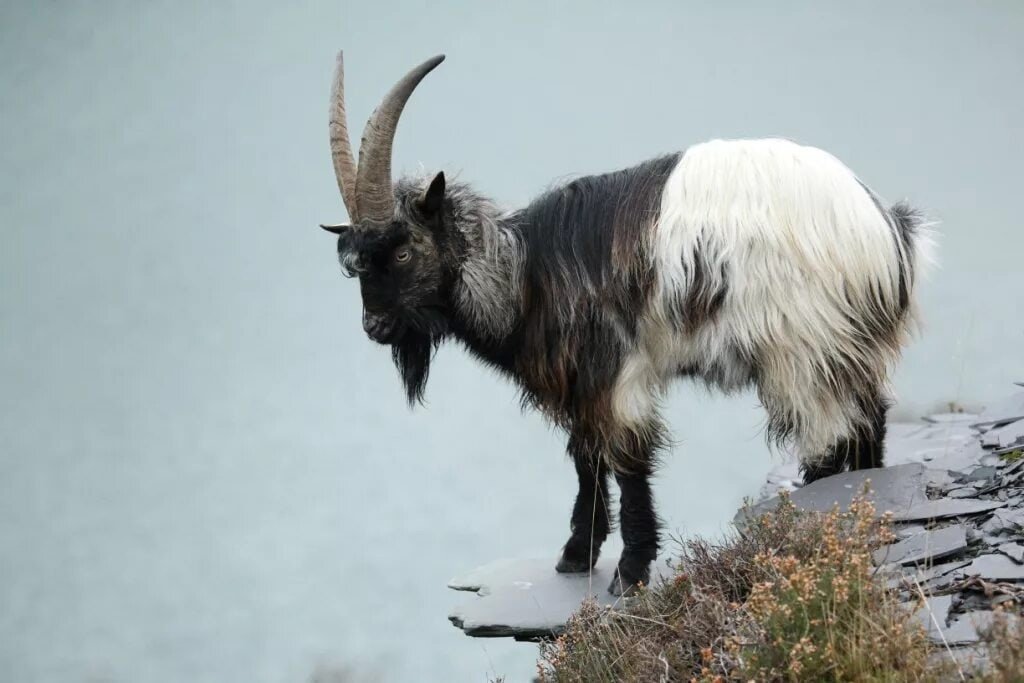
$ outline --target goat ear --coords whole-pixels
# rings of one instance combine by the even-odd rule
[[[339,224],[335,225],[327,224],[320,224],[320,227],[326,231],[340,236],[344,234],[349,230],[351,226],[347,224]]]
[[[425,189],[418,200],[418,207],[426,219],[430,219],[434,218],[440,214],[443,208],[445,192],[445,177],[443,172],[439,172],[435,176],[426,190]]]

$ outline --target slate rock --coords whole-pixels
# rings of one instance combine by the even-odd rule
[[[926,582],[921,585],[921,590],[926,594],[932,595],[941,592],[946,591],[949,587],[963,578],[956,570],[937,577]],[[915,596],[920,593],[915,593]]]
[[[998,475],[998,468],[994,466],[984,466],[973,469],[963,480],[968,482],[987,481],[992,479]]]
[[[783,490],[791,492],[803,486],[802,477],[799,471],[799,462],[791,461],[780,464],[769,471],[766,481],[758,493],[757,500],[763,500],[776,495]]]
[[[998,534],[1005,531],[1014,532],[1024,528],[1024,509],[997,509],[990,519],[984,523],[981,527],[983,531],[989,534]]]
[[[971,560],[957,560],[926,568],[907,567],[892,565],[887,566],[900,572],[897,576],[890,577],[885,586],[891,590],[903,585],[923,585],[929,582],[943,577],[969,564]]]
[[[985,433],[981,440],[983,446],[999,448],[1005,448],[1013,446],[1024,440],[1024,420],[1017,420],[993,429]]]
[[[977,556],[969,565],[957,572],[965,576],[978,576],[985,580],[996,581],[1024,580],[1024,565],[1019,564],[1005,555],[996,553]]]
[[[875,551],[873,558],[876,564],[888,563],[905,564],[925,563],[929,560],[945,558],[967,549],[967,540],[964,525],[953,525],[930,531],[926,531]]]
[[[500,560],[476,569],[449,582],[449,588],[477,593],[471,599],[457,607],[449,616],[449,620],[468,635],[479,637],[513,637],[520,640],[531,640],[558,635],[565,623],[587,598],[593,598],[600,605],[608,608],[624,605],[626,600],[611,595],[607,590],[615,571],[619,553],[608,547],[608,554],[599,560],[591,574],[558,574],[554,569],[555,562],[552,558]],[[668,574],[663,562],[652,564],[652,582]]]
[[[982,610],[969,612],[964,614],[952,622],[943,632],[944,638],[931,638],[937,642],[943,642],[949,645],[963,645],[977,642],[981,637],[979,632],[990,628],[995,618],[991,611]]]
[[[953,596],[949,595],[927,597],[923,603],[914,613],[911,619],[921,625],[931,639],[934,633],[937,637],[946,627],[949,613],[952,606]]]
[[[996,509],[1004,506],[1005,502],[967,499],[936,499],[916,504],[906,509],[894,511],[893,521],[929,520],[976,514]]]
[[[904,524],[895,524],[893,530],[900,539],[908,538],[928,530],[924,524],[914,523],[906,523]]]
[[[985,545],[990,546],[988,547],[998,549],[998,547],[1015,541],[1014,537],[1010,536],[981,534],[981,538]]]
[[[878,516],[887,511],[907,510],[915,504],[927,501],[925,479],[926,468],[916,463],[909,463],[904,465],[846,472],[815,481],[790,494],[791,501],[801,510],[827,512],[838,504],[841,509],[846,509],[854,497],[860,495],[866,482],[870,481],[869,499],[873,500]],[[779,499],[775,496],[752,507],[748,513],[754,516],[773,510],[778,506]],[[736,519],[741,522],[744,518],[742,510]]]
[[[995,549],[1003,554],[1013,558],[1018,564],[1024,564],[1024,546],[1018,543],[1005,543]]]

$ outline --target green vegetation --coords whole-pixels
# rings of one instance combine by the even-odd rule
[[[1005,461],[1010,462],[1014,462],[1021,459],[1024,455],[1024,449],[1017,449],[1001,455],[1000,457]]]

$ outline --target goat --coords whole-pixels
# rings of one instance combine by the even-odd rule
[[[571,519],[571,534],[555,567],[560,572],[589,572],[611,527],[608,480],[613,475],[620,489],[620,524],[624,547],[609,591],[618,596],[649,580],[650,565],[659,551],[659,529],[649,481],[667,437],[658,405],[671,379],[690,376],[727,392],[753,386],[767,412],[769,437],[796,448],[806,483],[848,469],[881,467],[889,397],[888,374],[915,323],[915,287],[930,237],[920,215],[903,202],[889,207],[836,158],[818,149],[781,139],[713,140],[615,172],[578,178],[549,190],[521,209],[505,213],[464,183],[448,183],[444,174],[391,181],[391,148],[399,117],[412,91],[445,57],[440,55],[416,67],[391,89],[365,125],[358,165],[354,161],[345,118],[343,61],[339,52],[330,105],[330,143],[338,182],[351,224],[321,226],[338,235],[337,250],[345,274],[360,279],[365,334],[390,349],[411,406],[422,399],[434,349],[450,338],[518,384],[525,406],[536,408],[566,433],[579,484]]]

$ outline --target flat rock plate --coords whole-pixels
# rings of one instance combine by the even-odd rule
[[[915,462],[891,467],[846,472],[813,482],[790,494],[791,501],[801,510],[827,512],[837,505],[842,509],[847,509],[854,497],[862,493],[867,483],[869,489],[869,498],[874,502],[877,514],[881,515],[887,511],[898,513],[905,512],[914,506],[929,501],[926,494],[927,468]],[[755,516],[774,509],[778,506],[779,500],[776,496],[751,507],[749,513]],[[742,510],[736,521],[743,520],[744,514]]]
[[[952,525],[941,529],[927,530],[888,546],[881,548],[874,553],[874,561],[878,564],[888,563],[903,564],[912,564],[923,563],[943,558],[967,549],[966,529],[961,525]]]
[[[587,598],[594,599],[599,605],[612,608],[622,605],[629,600],[611,595],[607,590],[614,574],[618,553],[609,548],[607,556],[602,557],[591,574],[560,574],[554,571],[555,558],[508,559],[496,561],[476,569],[449,582],[449,588],[476,593],[450,613],[449,620],[468,635],[479,637],[513,637],[519,640],[533,640],[559,634],[568,619]],[[659,560],[652,567],[653,582],[668,573],[663,561]]]

